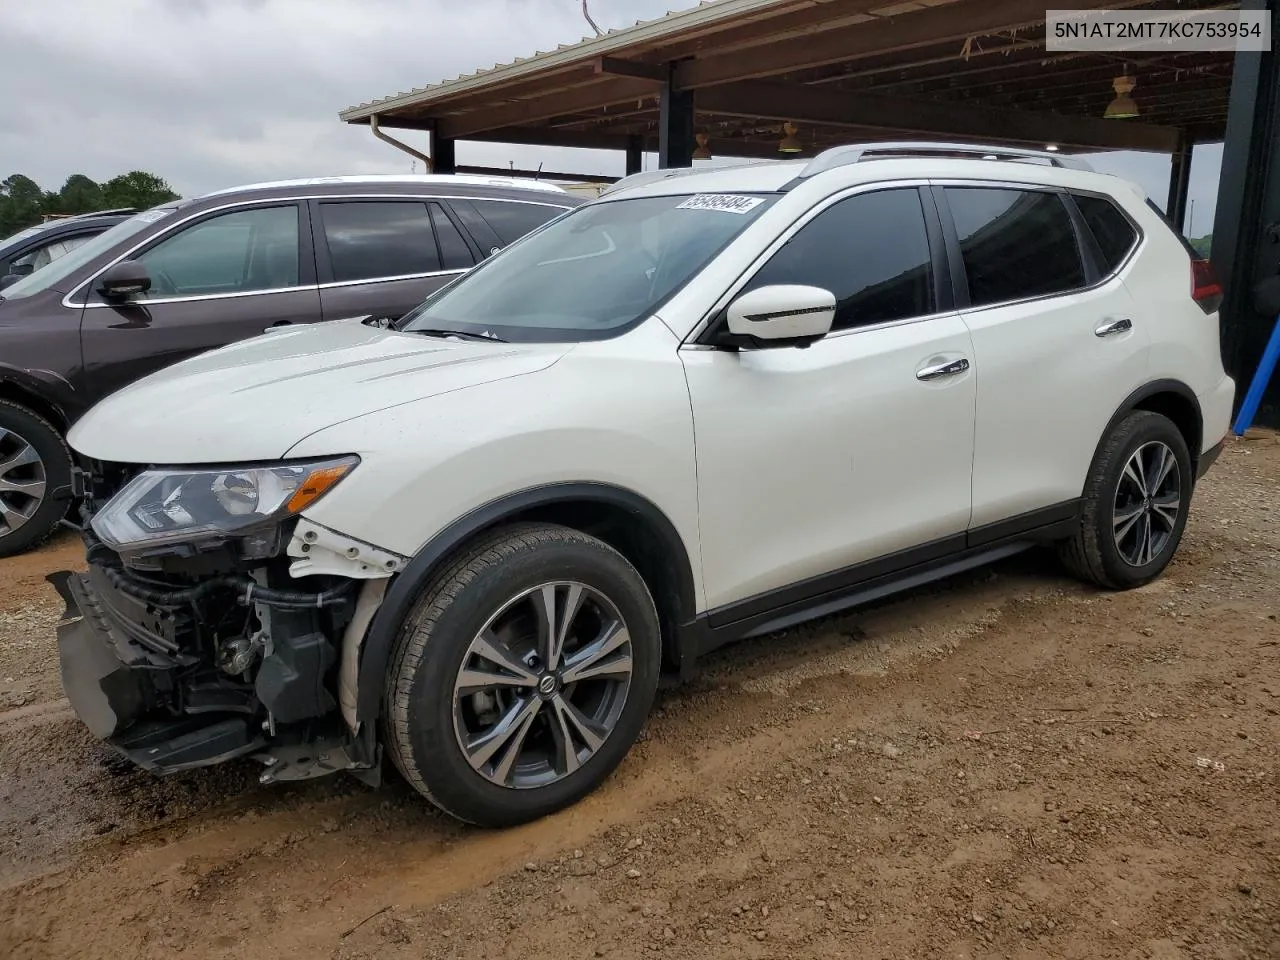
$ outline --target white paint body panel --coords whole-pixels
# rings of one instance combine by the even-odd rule
[[[662,324],[652,320],[618,338],[576,345],[552,366],[530,376],[496,380],[352,418],[310,435],[288,451],[288,457],[311,457],[323,450],[339,449],[361,455],[361,466],[305,514],[316,522],[392,551],[410,556],[454,520],[500,497],[546,484],[576,482],[612,483],[650,500],[673,522],[697,572],[700,568],[693,421],[676,339]],[[500,353],[508,344],[477,345],[479,349]]]
[[[91,457],[134,463],[183,464],[277,459],[306,435],[344,419],[548,367],[570,348],[566,345],[488,344],[404,334],[363,325],[356,319],[283,328],[194,357],[157,372],[113,394],[90,410],[69,432],[71,447]]]
[[[973,462],[973,526],[979,526],[1080,497],[1094,453],[1108,422],[1126,398],[1146,382],[1150,337],[1149,325],[1134,315],[1136,307],[1123,282],[1118,279],[1086,292],[964,312],[964,318],[972,333],[975,365],[978,373],[977,424]],[[1095,328],[1104,322],[1127,317],[1135,323],[1132,330],[1103,338],[1095,335]]]
[[[945,316],[916,322],[833,335],[805,349],[779,349],[733,352],[683,350],[696,426],[704,569],[708,605],[713,608],[782,586],[952,534],[963,533],[969,523],[975,387],[972,371],[944,380],[920,382],[914,374],[923,366],[971,355],[969,334],[957,316]]]

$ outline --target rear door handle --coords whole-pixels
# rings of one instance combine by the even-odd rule
[[[958,359],[919,369],[916,373],[917,379],[923,381],[934,380],[963,373],[969,369],[969,361],[965,358]]]
[[[1099,337],[1106,337],[1131,330],[1133,325],[1131,319],[1127,318],[1123,318],[1105,322],[1095,328],[1094,334]]]

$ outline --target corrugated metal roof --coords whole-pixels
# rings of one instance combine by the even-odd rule
[[[631,48],[677,38],[680,34],[725,21],[738,21],[774,8],[795,5],[795,0],[704,0],[696,8],[668,13],[662,17],[638,22],[633,27],[612,29],[597,37],[588,37],[575,44],[563,44],[553,51],[539,51],[529,57],[517,57],[509,64],[500,64],[455,78],[350,107],[340,112],[340,119],[347,122],[366,119],[372,115],[409,106],[422,106],[450,96],[492,84],[513,80],[581,62],[595,57],[616,54]]]

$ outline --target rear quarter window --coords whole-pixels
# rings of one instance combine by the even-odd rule
[[[1073,193],[1073,198],[1096,244],[1102,261],[1099,265],[1104,274],[1110,274],[1119,268],[1138,241],[1138,233],[1127,217],[1107,198]]]

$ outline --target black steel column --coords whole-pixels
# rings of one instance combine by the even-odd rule
[[[1280,224],[1280,105],[1280,53],[1255,51],[1236,53],[1214,225],[1211,256],[1226,292],[1221,314],[1223,363],[1237,383],[1237,408],[1263,352],[1274,318],[1259,315],[1252,306],[1252,286],[1260,279],[1280,272],[1280,244],[1268,237],[1270,225]],[[1280,426],[1280,385],[1274,379],[1255,420],[1260,423]],[[1270,10],[1273,38],[1280,30],[1275,0],[1243,0],[1241,10]]]
[[[455,140],[440,137],[432,133],[432,153],[433,167],[432,172],[439,174],[452,174],[456,172],[456,165]]]
[[[1185,131],[1181,131],[1178,146],[1172,155],[1168,200],[1166,207],[1166,215],[1172,224],[1185,234],[1187,230],[1186,218],[1192,155],[1194,144]]]
[[[669,79],[662,87],[660,95],[659,142],[659,168],[691,167],[695,145],[693,92],[675,89]]]
[[[637,135],[628,136],[626,151],[626,175],[631,175],[642,171],[643,138]]]

